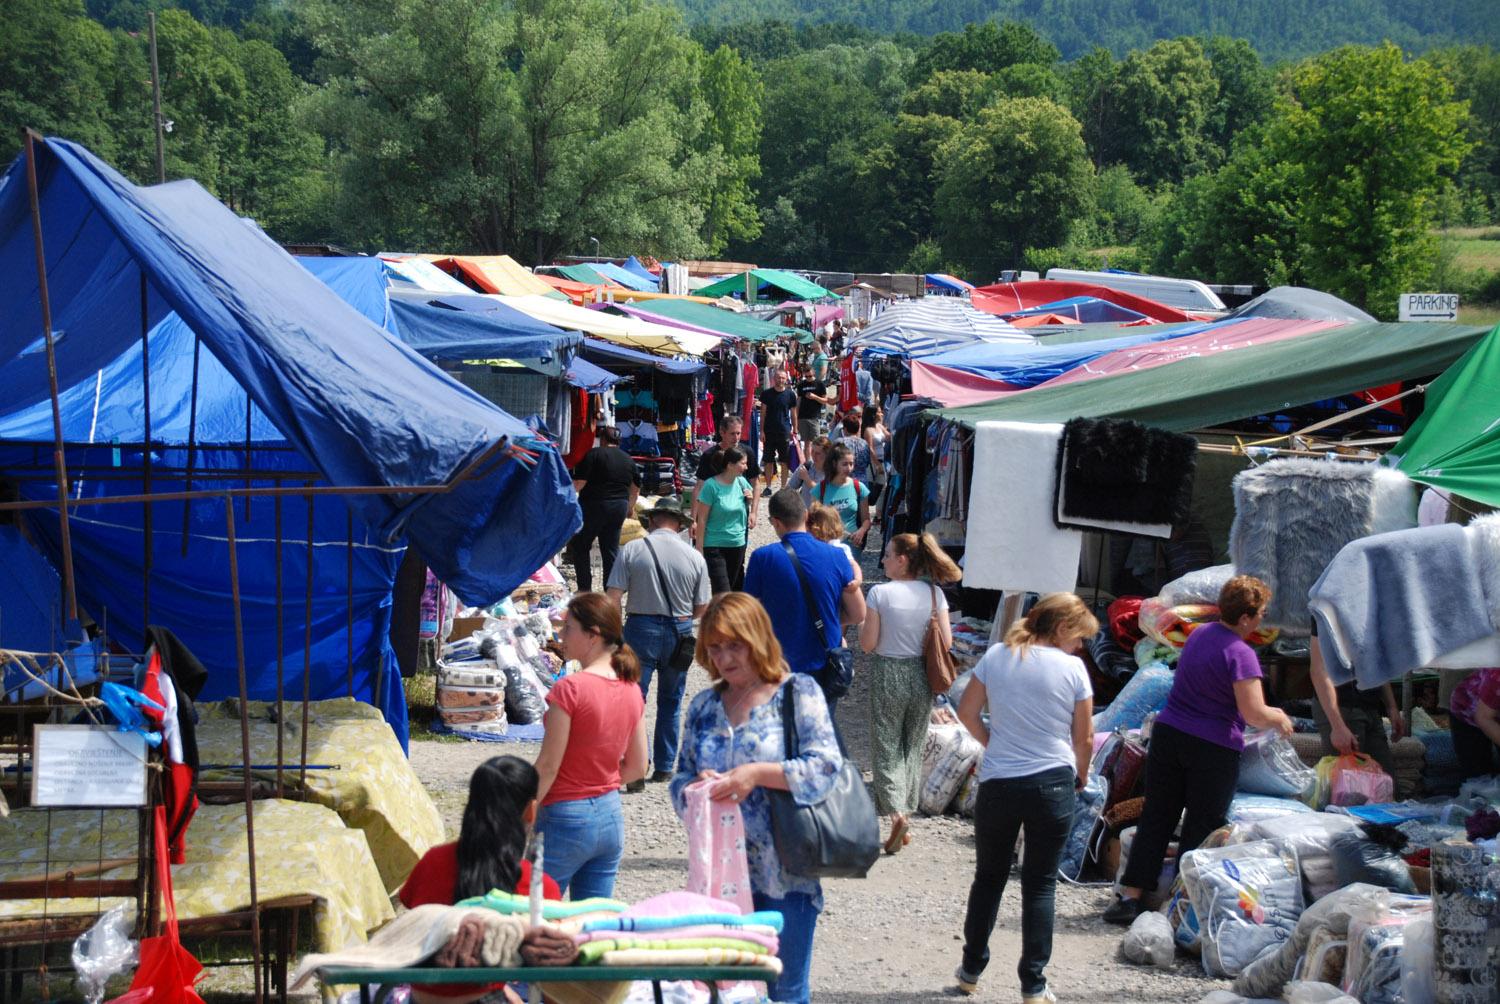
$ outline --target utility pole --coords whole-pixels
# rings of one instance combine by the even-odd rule
[[[161,95],[158,65],[155,12],[148,13],[151,79],[153,95],[153,116],[155,143],[157,177],[160,184],[165,182],[163,134],[163,121],[161,107]]]

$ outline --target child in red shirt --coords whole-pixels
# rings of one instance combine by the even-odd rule
[[[529,894],[532,874],[530,862],[523,859],[528,831],[536,819],[538,775],[532,764],[513,756],[500,756],[485,761],[473,772],[458,841],[433,847],[419,861],[397,895],[407,909],[426,904],[453,904],[468,898],[482,896],[494,889],[507,889],[521,895]],[[480,998],[505,988],[503,983],[480,987],[462,984],[442,984],[413,988],[413,999],[455,1004]],[[561,899],[558,883],[544,873],[541,877],[544,898]]]

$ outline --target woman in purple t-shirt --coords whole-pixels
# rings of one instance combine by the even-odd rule
[[[1146,765],[1145,800],[1126,868],[1121,879],[1121,895],[1103,914],[1110,923],[1130,924],[1143,909],[1142,890],[1155,887],[1173,831],[1184,812],[1178,857],[1197,847],[1214,830],[1223,825],[1237,784],[1245,724],[1290,733],[1293,727],[1286,713],[1265,704],[1261,687],[1262,672],[1257,656],[1244,639],[1259,628],[1271,591],[1263,581],[1249,576],[1236,576],[1224,585],[1219,597],[1220,620],[1193,631],[1183,649],[1168,700],[1153,726]]]

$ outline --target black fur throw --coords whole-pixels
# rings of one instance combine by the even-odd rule
[[[1133,420],[1075,418],[1066,423],[1060,440],[1056,489],[1061,504],[1055,507],[1058,525],[1067,527],[1069,517],[1115,522],[1177,525],[1185,522],[1190,511],[1198,442],[1191,436],[1155,429]]]

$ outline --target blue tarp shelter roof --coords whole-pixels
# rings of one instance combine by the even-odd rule
[[[644,277],[637,273],[608,262],[591,263],[591,267],[601,275],[629,289],[645,292],[658,292],[660,287],[659,281],[653,277]]]
[[[660,356],[597,339],[585,337],[581,355],[606,367],[612,366],[630,368],[653,368],[665,373],[684,374],[696,373],[707,368],[706,364],[690,357],[672,358]]]
[[[1100,298],[1087,296],[1075,296],[1026,309],[1000,315],[1009,320],[1044,314],[1055,314],[1068,317],[1079,323],[1121,323],[1142,320],[1146,315]]]
[[[395,333],[407,345],[428,359],[446,361],[499,357],[519,359],[547,359],[568,354],[582,342],[582,336],[539,321],[491,297],[478,294],[455,294],[449,295],[413,294],[395,289],[389,299],[395,318]]]
[[[77,477],[74,489],[84,497],[140,493],[141,448],[144,429],[142,339],[149,345],[152,460],[158,471],[183,471],[193,394],[193,357],[199,355],[194,487],[316,483],[393,489],[343,498],[323,496],[313,505],[314,545],[284,548],[286,597],[311,574],[315,592],[312,693],[323,698],[348,691],[404,716],[387,643],[391,581],[407,535],[438,575],[471,603],[504,596],[554,553],[581,522],[570,482],[555,449],[541,448],[535,467],[490,452],[531,435],[526,426],[454,381],[358,311],[192,181],[138,188],[76,144],[53,139],[35,149],[64,431],[72,470],[119,468],[112,478]],[[33,440],[51,440],[45,353],[35,350],[43,327],[24,165],[19,158],[0,181],[0,332],[0,473],[24,469],[23,498],[56,499],[57,486],[40,476]],[[204,498],[188,504],[154,503],[151,621],[171,627],[211,670],[208,696],[234,678],[223,502]],[[112,636],[138,651],[143,632],[143,511],[141,506],[80,506],[71,522],[79,599],[92,614],[108,608]],[[252,694],[264,698],[278,658],[287,662],[288,691],[300,695],[302,625],[287,623],[283,651],[274,651],[274,613],[301,605],[280,602],[271,583],[275,556],[272,501],[257,500],[237,513]],[[56,513],[46,508],[25,515],[27,533],[56,566],[60,554]],[[288,542],[305,535],[308,505],[285,507]],[[451,484],[446,494],[412,494],[399,487]],[[224,470],[261,472],[230,482]],[[352,591],[355,630],[345,628]]]
[[[568,364],[564,374],[565,378],[570,385],[592,393],[601,393],[624,378],[608,371],[581,357],[575,357]]]
[[[654,274],[635,256],[631,254],[621,267],[642,279],[652,283],[652,289],[658,289],[660,284],[660,278]]]
[[[1116,350],[1205,331],[1209,324],[1175,325],[1168,331],[1158,331],[1151,328],[1133,329],[1143,332],[1096,340],[1055,345],[1037,344],[979,343],[920,357],[921,362],[962,370],[1020,387],[1035,386]]]

